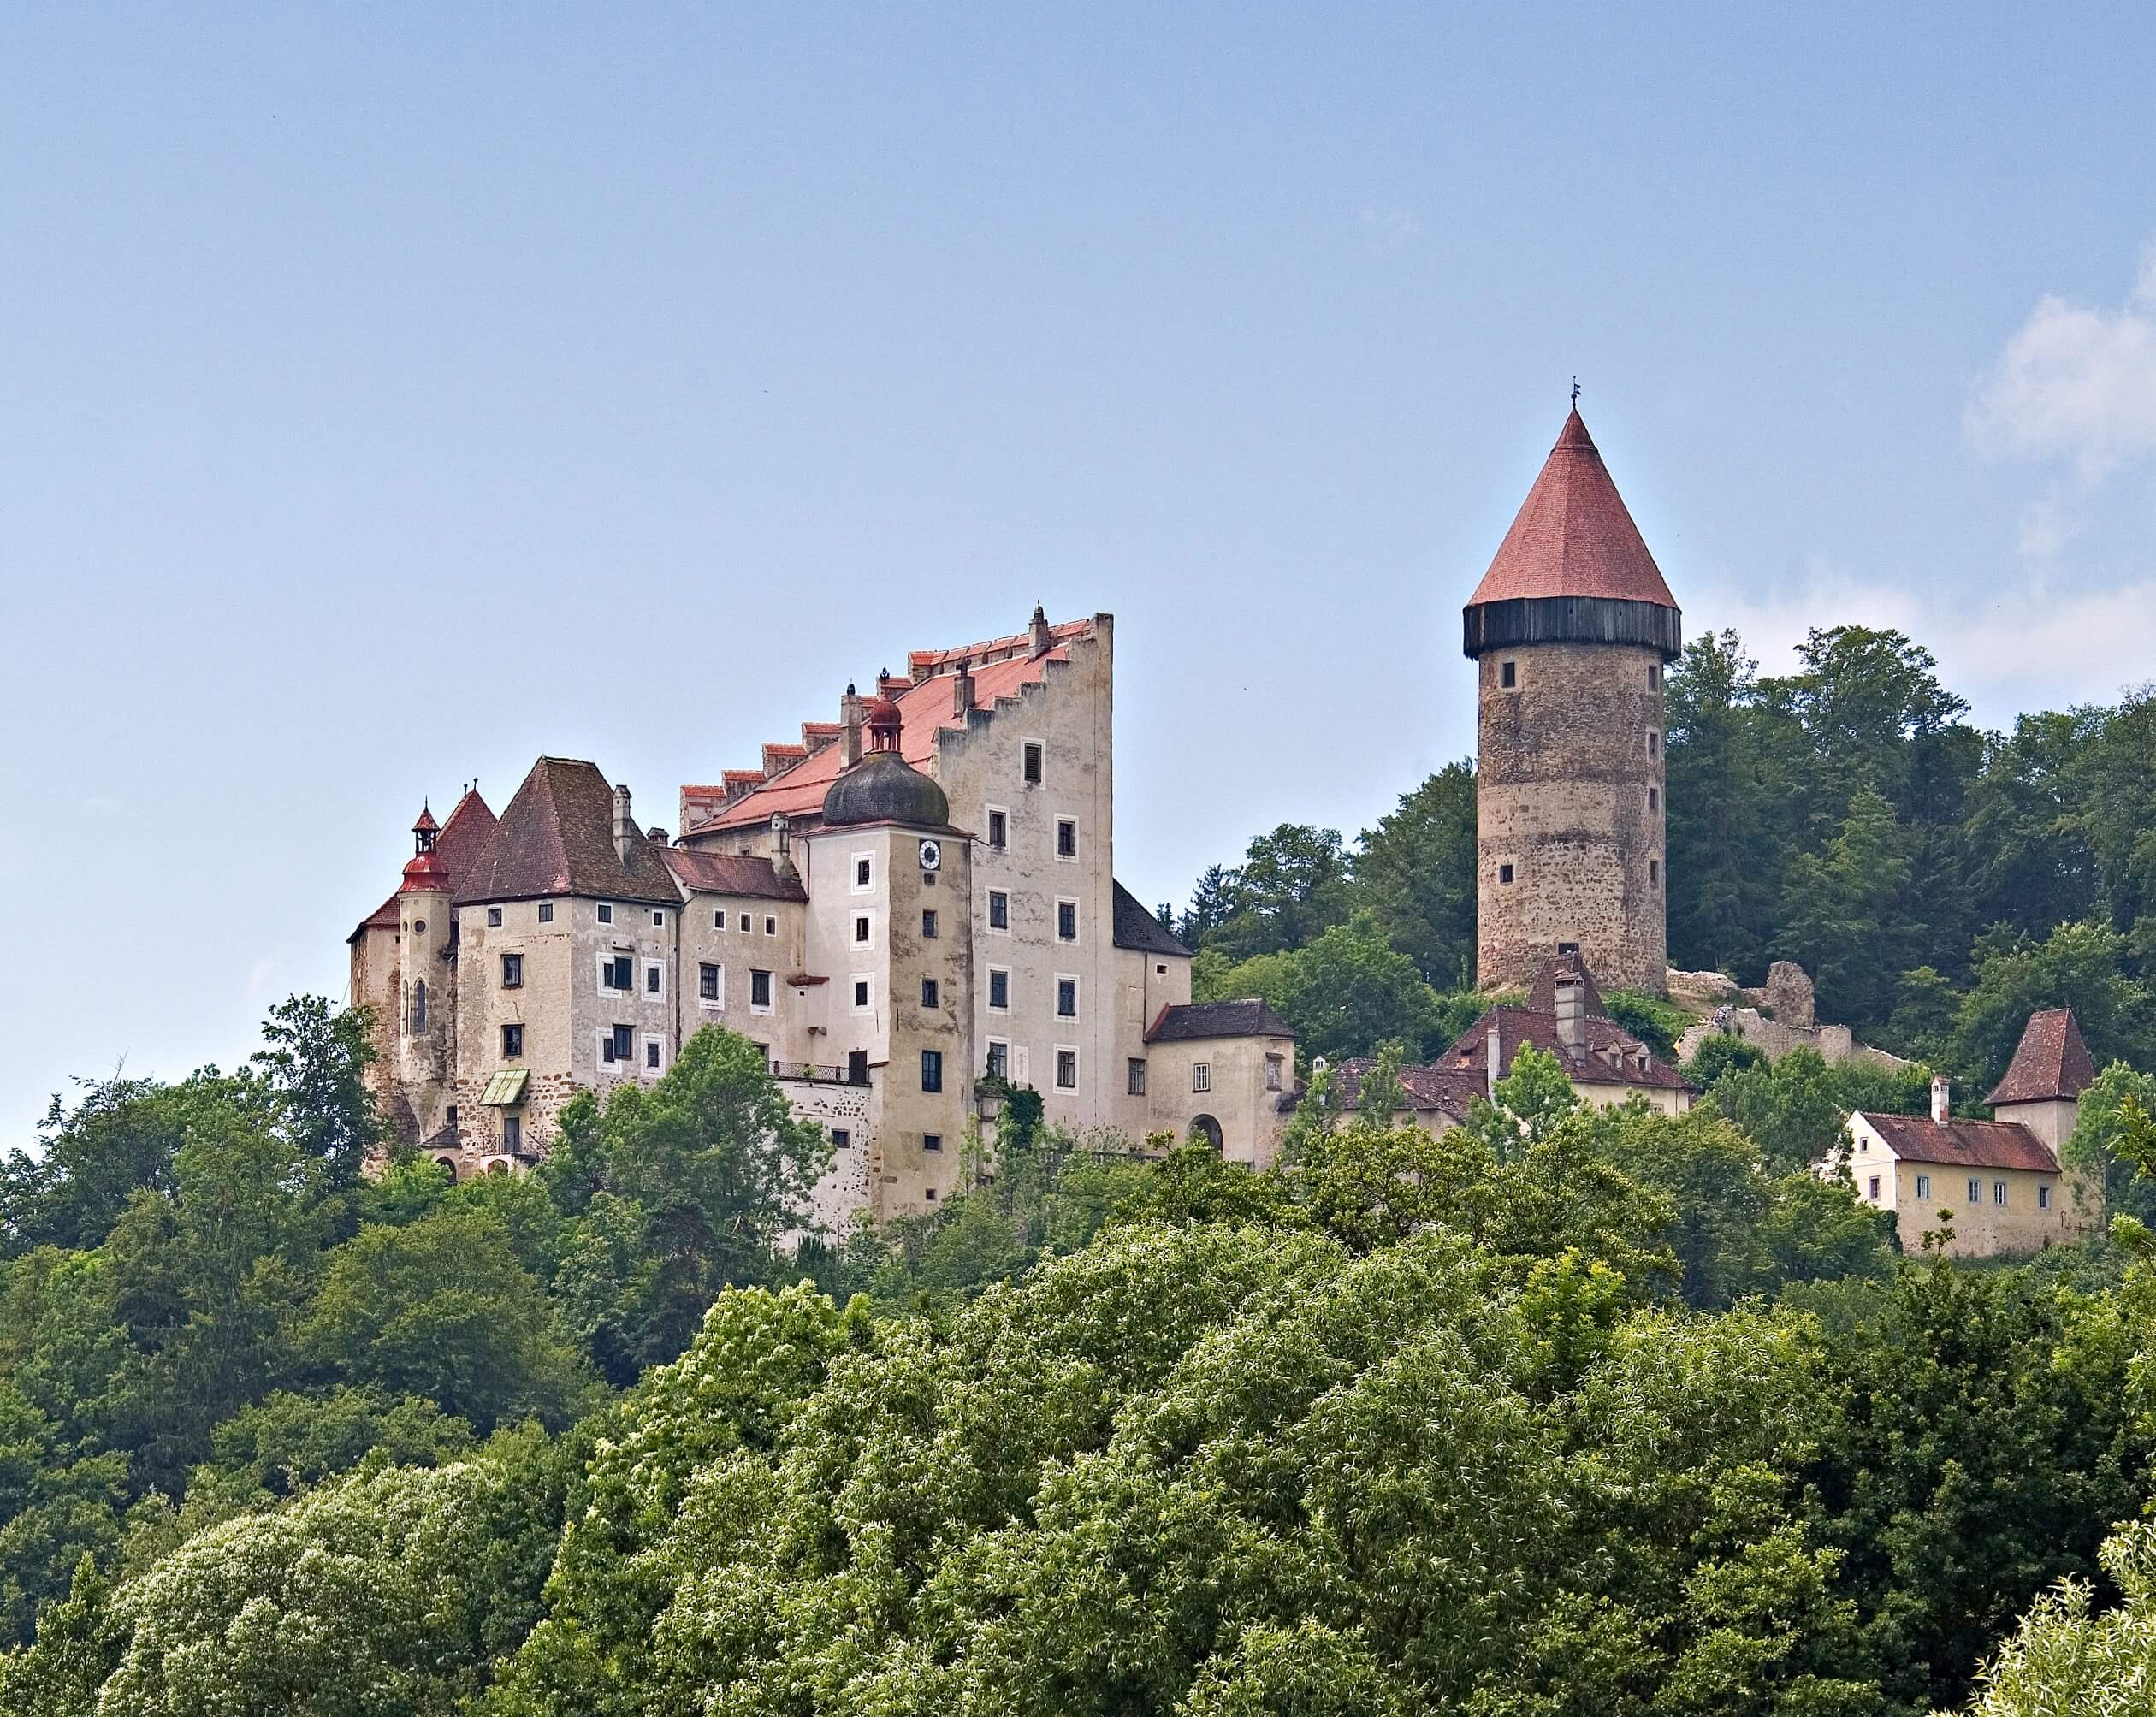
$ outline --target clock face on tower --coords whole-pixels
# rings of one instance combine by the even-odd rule
[[[919,860],[921,867],[925,872],[934,872],[939,868],[941,861],[940,844],[936,841],[925,839],[921,842],[919,849]]]

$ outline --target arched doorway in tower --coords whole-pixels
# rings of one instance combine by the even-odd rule
[[[1191,1122],[1188,1136],[1193,1140],[1204,1142],[1217,1152],[1223,1151],[1224,1142],[1223,1130],[1217,1120],[1210,1114],[1200,1114]]]
[[[454,1183],[458,1178],[458,1166],[456,1158],[447,1155],[438,1157],[435,1159],[447,1173],[451,1181]]]

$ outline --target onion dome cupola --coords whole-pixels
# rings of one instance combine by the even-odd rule
[[[871,749],[862,759],[838,775],[825,796],[821,820],[826,828],[889,822],[922,827],[944,828],[950,823],[947,796],[936,782],[906,762],[900,750],[903,719],[895,702],[880,696],[868,701],[863,715]]]
[[[1682,614],[1575,407],[1463,614],[1463,649],[1472,659],[1490,649],[1545,643],[1607,643],[1657,648],[1667,661],[1682,654]]]

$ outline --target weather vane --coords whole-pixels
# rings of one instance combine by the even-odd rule
[[[1571,393],[1571,398],[1573,405],[1575,408],[1581,391],[1576,375],[1573,380]]]

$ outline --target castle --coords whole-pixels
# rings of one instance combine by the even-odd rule
[[[1038,608],[1025,631],[953,648],[917,651],[866,696],[848,687],[833,722],[803,722],[798,742],[765,745],[760,766],[680,790],[678,834],[637,826],[630,793],[587,761],[541,757],[499,817],[470,789],[440,823],[423,809],[400,886],[351,936],[351,1000],[374,1011],[377,1086],[399,1133],[459,1175],[507,1169],[544,1152],[560,1107],[575,1092],[659,1078],[701,1025],[720,1023],[757,1042],[795,1113],[825,1125],[836,1149],[814,1214],[834,1226],[861,1209],[880,1219],[927,1211],[963,1184],[962,1141],[973,1124],[990,1136],[1005,1086],[1037,1087],[1051,1124],[1206,1138],[1231,1161],[1270,1162],[1294,1088],[1294,1033],[1260,1001],[1191,1004],[1190,953],[1113,878],[1112,619],[1104,614],[1053,626]]]

